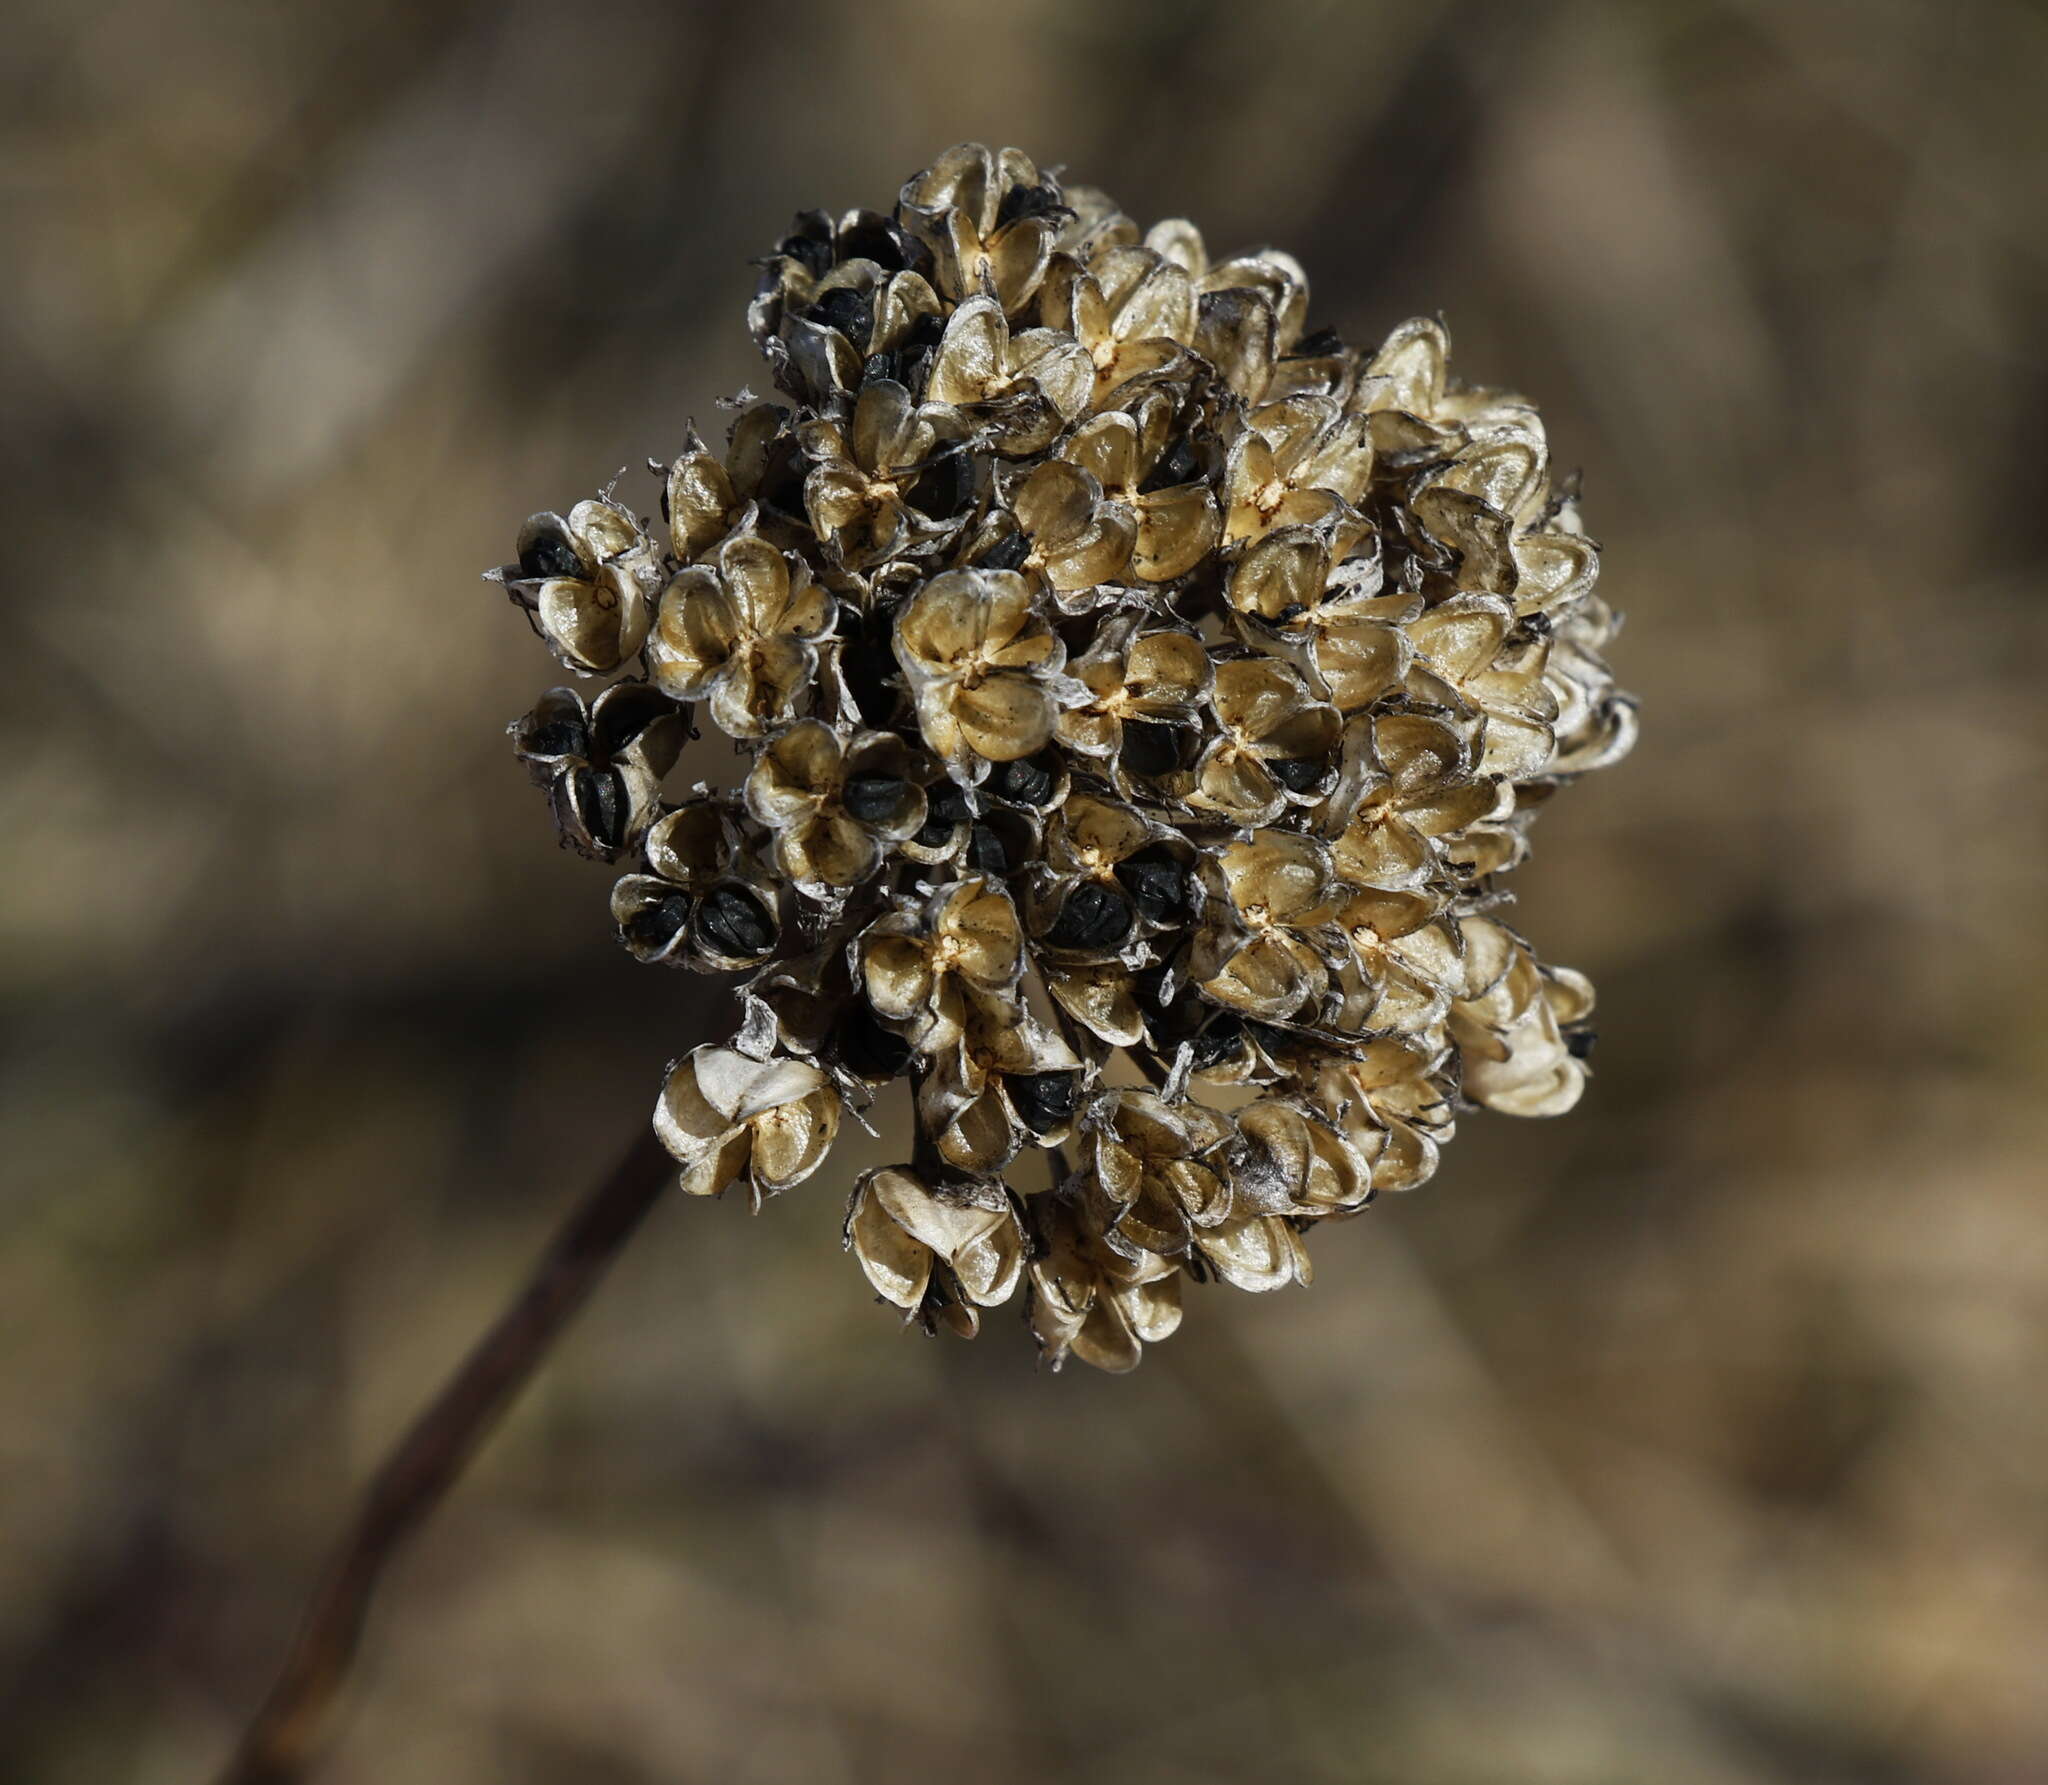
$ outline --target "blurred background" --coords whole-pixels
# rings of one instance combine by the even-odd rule
[[[1317,1285],[1273,1298],[1198,1293],[1186,1328],[1127,1380],[1041,1373],[1007,1317],[971,1347],[901,1334],[838,1249],[843,1184],[886,1151],[863,1141],[756,1221],[737,1203],[665,1207],[380,1602],[353,1707],[322,1777],[334,1785],[988,1781],[2011,1785],[2048,1778],[2048,1197],[2044,523],[2048,17],[2036,3],[1202,4],[912,0],[746,6],[21,0],[5,33],[0,455],[24,542],[8,594],[0,1108],[0,1777],[30,1785],[203,1780],[256,1700],[357,1483],[650,1107],[663,1061],[706,1036],[705,982],[637,969],[608,936],[606,872],[562,853],[501,732],[557,674],[479,569],[507,557],[518,521],[661,456],[757,369],[741,325],[751,268],[800,206],[887,205],[903,178],[961,137],[1017,144],[1151,217],[1192,214],[1217,246],[1287,245],[1316,279],[1315,318],[1362,338],[1442,309],[1464,373],[1540,399],[1560,466],[1582,465],[1644,743],[1548,813],[1519,887],[1528,932],[1602,988],[1600,1077],[1561,1124],[1472,1117],[1428,1190],[1316,1236]]]

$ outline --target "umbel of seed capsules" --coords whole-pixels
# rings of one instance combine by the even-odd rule
[[[1177,1327],[1190,1281],[1261,1291],[1307,1280],[1309,1230],[1427,1180],[1462,1108],[1557,1115],[1581,1094],[1593,991],[1579,973],[1544,965],[1501,914],[1539,809],[1563,786],[1629,750],[1635,718],[1601,656],[1616,619],[1594,591],[1599,557],[1528,400],[1452,379],[1444,329],[1419,319],[1362,348],[1313,323],[1303,268],[1271,248],[1219,260],[1186,220],[1141,227],[1098,190],[1065,184],[1016,151],[961,145],[907,182],[890,212],[805,213],[769,257],[746,318],[784,400],[734,399],[719,446],[688,433],[646,518],[611,492],[528,520],[500,580],[562,665],[605,689],[553,688],[511,731],[570,846],[623,868],[610,904],[620,941],[643,962],[728,977],[739,992],[739,1032],[672,1064],[654,1118],[690,1193],[774,1195],[819,1171],[846,1111],[908,1081],[912,1156],[853,1187],[845,1238],[875,1291],[915,1321],[972,1336],[982,1311],[1020,1294],[1044,1357],[1124,1370]],[[737,793],[670,787],[683,744],[708,722],[749,755]]]

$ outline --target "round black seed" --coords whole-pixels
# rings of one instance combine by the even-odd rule
[[[1059,1127],[1071,1119],[1077,1104],[1079,1087],[1077,1075],[1063,1071],[1038,1074],[1007,1076],[1003,1082],[1018,1117],[1033,1133],[1043,1135]]]
[[[814,277],[821,276],[833,267],[834,251],[831,241],[814,234],[796,233],[784,239],[779,245],[779,252],[797,260]]]
[[[774,946],[775,928],[769,912],[753,894],[740,887],[728,883],[712,889],[699,908],[697,923],[700,934],[726,957],[747,958],[765,954]]]
[[[1591,1056],[1597,1044],[1597,1031],[1590,1029],[1578,1029],[1567,1033],[1565,1037],[1568,1050],[1575,1058],[1585,1059]]]
[[[1181,767],[1181,734],[1176,727],[1152,721],[1128,720],[1123,724],[1120,760],[1127,771],[1141,776],[1154,777],[1171,773]]]
[[[759,501],[764,511],[796,516],[803,515],[803,460],[791,451],[786,441],[773,447],[759,486]]]
[[[1280,784],[1291,792],[1304,793],[1314,788],[1327,772],[1327,762],[1314,758],[1295,759],[1267,759],[1266,768]]]
[[[666,894],[655,902],[633,913],[622,926],[627,939],[637,947],[651,953],[666,950],[688,921],[692,905],[689,895],[679,890]]]
[[[575,818],[591,841],[603,850],[614,851],[623,843],[627,804],[622,784],[615,772],[586,769],[573,771],[570,787],[571,803]]]
[[[1003,570],[1019,569],[1030,552],[1030,539],[1022,532],[1013,532],[1006,535],[993,546],[981,554],[977,562],[980,567]]]
[[[897,674],[898,666],[892,650],[886,642],[864,637],[851,642],[844,650],[841,659],[841,672],[866,724],[883,726],[896,707],[897,695],[891,679]]]
[[[1226,1014],[1220,1016],[1192,1040],[1192,1059],[1195,1070],[1208,1070],[1227,1060],[1234,1058],[1242,1049],[1244,1041],[1244,1026],[1240,1018]]]
[[[943,339],[946,319],[937,313],[929,313],[920,316],[904,340],[904,347],[911,349],[936,349]]]
[[[899,380],[914,398],[922,400],[936,353],[935,348],[905,345],[901,352],[901,366]]]
[[[1071,891],[1058,917],[1044,939],[1051,946],[1064,949],[1107,950],[1120,946],[1130,933],[1133,923],[1132,906],[1119,890],[1088,880]]]
[[[1011,803],[1040,808],[1050,801],[1057,785],[1057,760],[1049,749],[1029,758],[996,764],[992,769],[988,781],[989,790],[997,797]]]
[[[1141,492],[1148,493],[1174,487],[1197,480],[1201,474],[1201,466],[1191,442],[1183,437],[1166,453],[1141,485]]]
[[[988,824],[976,823],[970,834],[966,855],[967,865],[975,871],[997,878],[1005,877],[1011,871],[1007,852],[998,834]]]
[[[907,263],[904,240],[887,219],[876,217],[856,224],[841,235],[839,245],[841,254],[847,259],[869,259],[890,272],[903,270]]]
[[[1334,328],[1325,327],[1303,337],[1296,343],[1288,357],[1293,358],[1327,357],[1343,353],[1345,343]]]
[[[1024,218],[1037,217],[1066,211],[1059,189],[1050,182],[1036,186],[1011,188],[1004,196],[999,207],[997,222],[999,228]]]
[[[931,788],[927,796],[927,818],[914,839],[926,848],[938,848],[949,842],[958,826],[970,816],[965,795],[955,782],[943,781]]]
[[[827,293],[812,309],[812,320],[844,335],[857,351],[864,351],[872,324],[872,302],[866,295],[852,288],[841,286]]]
[[[580,719],[566,717],[551,720],[533,729],[523,740],[523,750],[530,756],[542,758],[573,757],[586,758],[590,751],[590,739],[588,729]]]
[[[961,512],[973,498],[975,484],[974,467],[966,453],[950,453],[930,467],[917,481],[906,498],[911,506],[932,519],[948,519]]]
[[[1117,864],[1114,873],[1140,914],[1154,924],[1168,925],[1183,923],[1189,915],[1187,873],[1162,845],[1152,845]]]
[[[840,1064],[862,1079],[887,1081],[899,1076],[909,1062],[912,1050],[909,1043],[882,1024],[864,1000],[852,1007],[842,1019],[835,1043]]]
[[[899,810],[908,784],[900,778],[878,774],[865,774],[851,777],[845,785],[841,800],[842,807],[849,816],[863,823],[878,824],[887,821]]]
[[[546,534],[527,545],[521,553],[519,563],[522,575],[528,579],[579,578],[585,574],[583,564],[572,544],[559,534]]]
[[[626,748],[657,719],[673,712],[673,705],[652,686],[642,684],[637,686],[623,685],[622,690],[601,703],[594,715],[593,740],[607,755],[615,755]]]

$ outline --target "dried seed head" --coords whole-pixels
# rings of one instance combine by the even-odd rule
[[[1277,250],[1217,260],[1189,222],[1141,227],[1098,190],[1067,186],[1017,151],[961,145],[905,184],[892,212],[805,213],[766,261],[747,321],[790,407],[741,396],[722,445],[688,432],[649,522],[606,495],[529,519],[498,579],[569,670],[623,677],[595,698],[554,688],[511,731],[570,846],[628,867],[611,897],[619,939],[640,960],[738,976],[744,1026],[672,1067],[655,1122],[696,1194],[744,1182],[757,1202],[818,1169],[845,1107],[911,1080],[916,1162],[868,1174],[854,1190],[846,1238],[877,1293],[915,1319],[965,1334],[1023,1283],[1044,1357],[1124,1370],[1177,1326],[1187,1279],[1264,1290],[1307,1279],[1306,1231],[1428,1178],[1462,1106],[1541,1116],[1569,1109],[1586,1082],[1593,991],[1490,915],[1557,788],[1628,753],[1636,720],[1601,656],[1615,628],[1572,488],[1553,488],[1542,422],[1524,399],[1457,383],[1440,323],[1406,322],[1372,349],[1308,327],[1307,275]],[[738,795],[663,795],[697,709],[750,756]],[[1002,1175],[1028,1150],[1067,1163],[1007,1186]]]

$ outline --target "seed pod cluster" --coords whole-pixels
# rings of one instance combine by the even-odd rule
[[[656,1119],[691,1192],[780,1192],[822,1164],[843,1114],[907,1079],[915,1115],[913,1156],[854,1187],[845,1236],[875,1291],[914,1320],[964,1333],[1020,1290],[1044,1357],[1125,1370],[1177,1325],[1189,1280],[1263,1290],[1308,1279],[1307,1230],[1427,1179],[1462,1107],[1544,1116],[1569,1109],[1585,1081],[1593,993],[1580,974],[1542,964],[1500,914],[1537,810],[1564,784],[1627,753],[1636,722],[1600,655],[1615,627],[1571,482],[1553,482],[1542,423],[1525,399],[1453,381],[1442,326],[1413,320],[1363,349],[1310,324],[1307,278],[1277,250],[1215,260],[1189,222],[1140,227],[1098,191],[1065,185],[1017,151],[959,146],[908,182],[891,212],[806,213],[767,259],[747,320],[785,401],[736,398],[722,448],[691,434],[663,477],[658,520],[604,495],[528,521],[498,579],[569,671],[620,678],[594,699],[556,688],[511,729],[573,847],[628,867],[611,900],[620,941],[640,960],[736,977],[739,1032],[672,1065]],[[663,786],[700,714],[746,752],[736,788]]]

